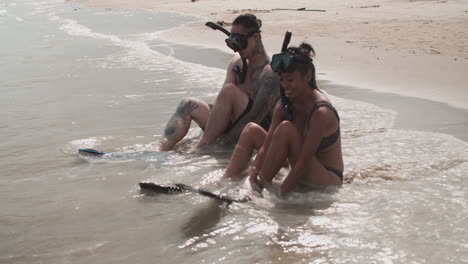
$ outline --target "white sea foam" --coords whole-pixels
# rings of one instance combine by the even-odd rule
[[[182,82],[180,88],[186,90],[187,87],[203,89],[209,93],[207,94],[212,94],[213,89],[218,89],[222,83],[224,75],[224,70],[216,68],[205,66],[201,64],[187,62],[178,60],[173,57],[174,51],[169,45],[160,45],[168,48],[169,54],[165,55],[151,48],[147,42],[157,38],[157,33],[149,33],[139,34],[136,38],[130,39],[124,39],[116,35],[107,34],[96,32],[89,28],[80,24],[76,20],[68,19],[63,19],[57,16],[51,18],[61,23],[60,29],[71,35],[98,39],[108,41],[117,46],[125,48],[125,52],[114,54],[104,60],[100,61],[99,66],[106,68],[135,68],[142,71],[159,72],[165,72],[173,78]]]
[[[76,153],[79,148],[95,148],[100,145],[101,145],[103,141],[108,140],[113,138],[111,137],[89,137],[91,138],[80,139],[74,140],[69,142],[64,148],[64,152],[67,153]]]

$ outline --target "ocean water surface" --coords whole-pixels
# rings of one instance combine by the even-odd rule
[[[210,48],[183,45],[160,40],[159,33],[186,23],[203,22],[203,18],[185,14],[113,9],[92,9],[59,0],[3,0],[0,4],[0,93],[0,209],[0,263],[468,263],[467,198],[468,145],[465,141],[445,133],[410,130],[395,126],[399,113],[376,105],[340,97],[330,91],[330,97],[342,117],[343,151],[347,183],[341,188],[302,193],[297,192],[282,198],[276,196],[277,182],[264,192],[264,198],[252,196],[247,183],[216,184],[228,162],[230,152],[220,148],[209,154],[183,154],[183,150],[192,144],[201,131],[194,127],[177,152],[159,153],[153,151],[167,121],[182,98],[194,96],[212,102],[224,78],[224,69],[232,55]],[[227,205],[195,194],[147,195],[141,193],[138,186],[139,181],[166,183],[180,182],[235,196],[251,195],[252,202]],[[93,148],[119,154],[100,159],[78,156],[78,148]],[[323,90],[327,92],[327,83],[322,83]]]

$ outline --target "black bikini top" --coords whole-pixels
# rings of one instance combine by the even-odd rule
[[[340,128],[338,124],[338,129],[332,134],[328,136],[322,138],[322,139],[318,148],[317,152],[319,152],[331,146],[332,145],[337,141],[340,136]],[[312,116],[313,112],[322,106],[326,106],[330,108],[335,114],[339,122],[340,120],[339,116],[335,108],[329,103],[325,101],[320,101],[315,104],[314,105],[308,117]]]

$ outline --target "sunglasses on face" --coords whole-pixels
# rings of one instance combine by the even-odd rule
[[[228,47],[232,49],[235,53],[236,52],[246,49],[248,45],[248,38],[252,36],[253,34],[257,33],[257,30],[246,35],[241,34],[237,33],[231,33],[229,37],[225,41]]]

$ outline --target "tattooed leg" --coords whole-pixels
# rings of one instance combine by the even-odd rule
[[[199,99],[193,98],[188,99],[183,99],[179,104],[174,115],[170,119],[167,124],[164,130],[163,137],[159,143],[159,151],[167,151],[171,149],[178,142],[185,137],[190,127],[192,119],[204,130],[210,111],[209,105]]]
[[[236,120],[241,115],[248,103],[248,96],[239,88],[233,84],[226,84],[221,90],[217,97],[216,101],[207,121],[205,130],[201,138],[197,144],[192,150],[196,150],[217,140],[223,133],[231,120]]]

